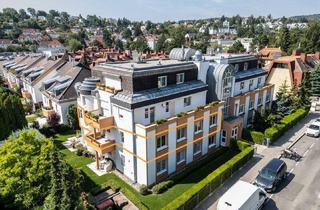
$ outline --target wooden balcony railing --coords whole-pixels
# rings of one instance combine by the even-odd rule
[[[43,116],[47,118],[51,115],[55,113],[56,112],[52,109],[48,108],[42,108],[42,110]]]
[[[96,136],[97,139],[94,138],[94,134],[90,133],[84,136],[84,140],[86,141],[87,145],[93,148],[97,152],[101,154],[103,154],[114,151],[115,149],[115,140],[106,140],[106,141],[102,143],[98,142],[99,138],[101,140],[100,136],[98,133]]]
[[[114,118],[113,116],[105,117],[101,117],[88,112],[86,114],[85,112],[84,120],[86,124],[100,131],[110,129],[113,125],[114,127]]]

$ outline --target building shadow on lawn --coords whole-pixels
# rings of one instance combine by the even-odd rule
[[[244,175],[256,165],[263,157],[259,156],[255,156],[244,165],[241,169],[236,172],[229,178],[219,187],[208,197],[197,207],[197,209],[204,210],[208,209],[211,206],[216,202],[217,202],[222,195],[232,186],[238,181],[239,181],[242,176]]]

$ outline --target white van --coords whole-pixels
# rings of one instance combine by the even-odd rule
[[[254,185],[240,180],[235,184],[219,199],[217,207],[217,210],[258,210],[262,208],[265,201],[266,201],[267,197],[266,192],[262,189]]]

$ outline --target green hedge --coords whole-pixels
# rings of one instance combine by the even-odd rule
[[[249,144],[244,142],[238,141],[238,146],[242,151],[224,164],[215,170],[200,182],[196,184],[177,198],[172,201],[166,206],[161,209],[193,209],[198,203],[204,199],[219,186],[236,171],[241,167],[253,156],[254,150]]]
[[[249,129],[245,128],[243,130],[242,137],[243,139],[247,139],[248,141],[253,142],[257,144],[262,144],[263,142],[264,137],[265,137],[264,133],[256,131],[253,131]]]
[[[270,138],[270,144],[272,143],[280,137],[287,131],[293,127],[295,125],[303,118],[308,114],[309,110],[308,109],[304,109],[300,108],[302,109],[298,109],[293,113],[284,117],[281,121],[281,123],[274,127],[273,127],[266,129],[264,133],[265,137]]]

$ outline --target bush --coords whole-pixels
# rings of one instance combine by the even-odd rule
[[[243,142],[239,141],[239,148],[243,148],[243,151],[215,170],[204,179],[198,183],[194,185],[189,189],[177,198],[172,201],[166,206],[161,209],[192,209],[203,199],[210,193],[207,189],[211,187],[211,192],[218,187],[225,180],[232,175],[232,172],[244,165],[253,155],[254,151],[252,147],[250,147],[248,143]]]
[[[139,191],[141,195],[145,195],[149,194],[149,190],[147,186],[146,185],[142,185],[139,187]]]
[[[165,119],[160,119],[156,121],[156,124],[159,125],[165,122],[167,122],[167,120]]]
[[[153,194],[159,194],[164,192],[168,189],[173,186],[174,182],[171,180],[167,180],[169,181],[160,182],[160,183],[153,186],[152,189]]]
[[[85,151],[85,149],[83,145],[82,144],[78,144],[76,147],[76,153],[79,157],[80,156],[84,155]]]
[[[262,144],[265,137],[264,133],[256,131],[250,131],[250,133],[252,137],[253,142],[257,144]]]

